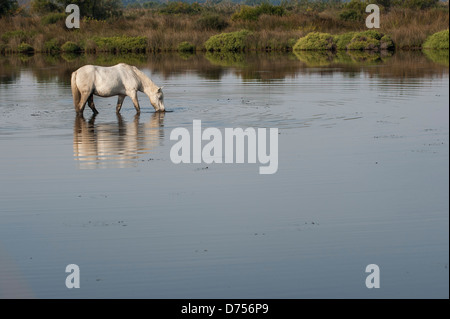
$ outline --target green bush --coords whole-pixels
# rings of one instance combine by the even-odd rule
[[[31,3],[31,9],[34,13],[45,14],[51,12],[57,12],[61,10],[62,9],[60,5],[51,0],[32,0]]]
[[[380,49],[383,50],[394,50],[395,48],[394,42],[393,41],[389,35],[384,35],[380,40]]]
[[[4,0],[0,1],[0,18],[3,16],[8,16],[14,14],[14,13],[18,8],[18,2],[15,0]]]
[[[60,44],[59,46],[59,41],[56,39],[52,39],[50,40],[45,42],[44,45],[44,51],[47,53],[55,53],[61,51]]]
[[[211,37],[205,42],[205,46],[206,50],[211,51],[227,51],[240,52],[244,51],[247,47],[246,41],[248,36],[252,34],[249,30],[241,30],[235,32],[227,33],[223,33]]]
[[[363,15],[362,14],[362,13],[353,9],[346,9],[348,10],[344,10],[339,14],[339,18],[342,20],[347,21],[357,21],[362,20]]]
[[[264,15],[262,14],[269,15],[273,15],[282,16],[286,13],[284,7],[272,5],[268,3],[264,3],[260,5],[254,7],[243,5],[245,6],[241,6],[240,11],[236,12],[232,15],[232,21],[238,20],[249,21],[253,21],[258,20],[259,16]]]
[[[356,32],[349,32],[343,34],[334,36],[334,40],[336,44],[336,49],[339,50],[346,50],[347,48],[347,46],[351,41]]]
[[[435,7],[439,4],[439,0],[392,0],[392,5],[396,6],[401,7],[416,9],[425,9]]]
[[[196,2],[191,4],[179,1],[180,2],[170,2],[166,5],[159,9],[158,12],[164,14],[197,14],[201,12],[202,11],[202,7],[197,3]]]
[[[199,18],[196,22],[197,27],[202,30],[216,30],[221,31],[227,27],[228,27],[228,22],[221,16],[217,14],[208,14]]]
[[[350,42],[346,46],[347,50],[390,50],[394,49],[394,44],[390,37],[379,32],[375,30],[368,30],[370,31],[359,32],[355,32]]]
[[[145,52],[148,46],[146,37],[140,36],[136,37],[118,36],[116,37],[94,37],[90,39],[90,45],[88,46],[93,46],[95,51],[100,52],[127,53],[125,52]],[[92,49],[92,47],[86,48],[88,51]]]
[[[34,49],[30,44],[23,42],[18,46],[17,51],[21,53],[30,53],[34,52]]]
[[[385,35],[375,30],[367,30],[369,31],[357,32],[350,32],[343,34],[333,36],[333,35],[326,33],[313,32],[299,39],[294,46],[294,51],[311,50],[390,50],[394,50],[394,44],[389,35]]]
[[[328,33],[312,32],[305,36],[299,39],[293,48],[294,51],[309,50],[336,50],[336,44],[334,43],[334,39],[332,35]]]
[[[57,23],[57,22],[65,20],[66,16],[66,14],[62,13],[49,13],[41,18],[41,23],[44,25],[48,25]]]
[[[194,52],[195,50],[195,46],[186,41],[182,42],[178,45],[177,51],[182,52]]]
[[[3,41],[7,43],[10,39],[15,38],[17,38],[20,42],[24,42],[32,38],[36,33],[36,32],[27,31],[19,30],[15,30],[13,31],[8,31],[2,34],[1,38],[2,40]]]
[[[443,30],[432,35],[427,38],[423,45],[423,48],[428,49],[444,49],[449,50],[449,30]]]
[[[368,3],[364,1],[357,0],[353,0],[343,5],[343,10],[340,12],[339,17],[341,20],[348,21],[358,21],[362,20],[365,14],[365,10]]]
[[[70,53],[74,53],[82,51],[81,47],[76,43],[70,41],[66,41],[61,47],[61,49],[63,52]]]

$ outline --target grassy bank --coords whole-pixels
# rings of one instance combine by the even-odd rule
[[[198,4],[194,7],[187,5],[177,11],[173,8],[126,9],[121,16],[101,21],[93,19],[82,19],[80,29],[68,30],[65,26],[65,13],[51,13],[43,15],[27,14],[23,16],[4,17],[0,19],[0,53],[20,52],[93,52],[155,52],[209,50],[217,50],[217,41],[230,45],[232,38],[222,35],[222,40],[215,36],[225,33],[248,31],[245,38],[239,37],[244,51],[290,51],[299,39],[313,32],[327,33],[335,36],[347,34],[333,44],[338,47],[350,37],[348,32],[358,32],[367,31],[364,20],[367,14],[363,12],[352,16],[350,9],[346,7],[332,6],[304,8],[284,6],[252,7],[235,5],[223,6],[203,6]],[[389,10],[382,8],[380,33],[389,36],[397,49],[420,49],[428,37],[437,32],[448,29],[449,19],[448,5],[422,10],[394,7]]]

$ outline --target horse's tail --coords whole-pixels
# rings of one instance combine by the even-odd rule
[[[75,110],[78,112],[78,109],[81,98],[81,94],[76,84],[76,79],[77,71],[76,71],[72,73],[71,80],[71,87],[73,98]]]

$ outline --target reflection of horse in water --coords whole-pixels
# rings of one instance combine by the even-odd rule
[[[164,113],[153,113],[149,121],[145,123],[139,123],[139,114],[135,115],[134,120],[127,123],[120,114],[117,114],[117,123],[103,123],[95,124],[95,115],[87,122],[83,116],[76,116],[74,124],[74,156],[78,163],[78,167],[83,169],[113,167],[128,167],[136,165],[136,160],[156,147],[160,145],[160,142],[164,135],[163,127]]]

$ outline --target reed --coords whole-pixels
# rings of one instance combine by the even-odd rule
[[[301,8],[287,6],[283,9],[259,10],[256,19],[232,18],[234,13],[241,13],[241,6],[219,4],[207,6],[193,7],[174,6],[164,11],[155,8],[151,9],[126,9],[122,16],[101,21],[93,19],[82,19],[79,30],[69,30],[65,28],[62,14],[53,13],[41,16],[31,14],[0,18],[0,52],[18,52],[21,43],[27,43],[37,52],[56,52],[61,50],[63,44],[69,41],[75,43],[83,50],[90,52],[104,51],[113,52],[146,52],[177,51],[181,42],[188,42],[198,50],[206,50],[205,44],[212,36],[244,30],[249,30],[252,34],[246,38],[245,50],[283,51],[292,49],[297,40],[311,32],[319,32],[340,35],[349,32],[359,32],[367,30],[363,21],[341,19],[340,14],[343,9],[337,6]],[[419,49],[430,35],[448,29],[449,19],[448,7],[438,8],[430,8],[421,10],[397,7],[393,7],[388,11],[382,11],[380,32],[390,36],[397,49]]]

